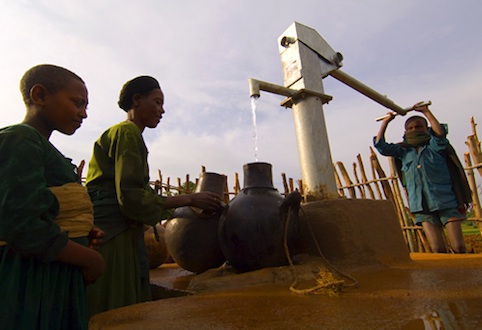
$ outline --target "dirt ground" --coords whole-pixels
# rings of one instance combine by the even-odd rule
[[[472,234],[468,235],[464,235],[464,239],[467,247],[467,252],[472,253],[477,253],[482,254],[482,235],[478,234]]]

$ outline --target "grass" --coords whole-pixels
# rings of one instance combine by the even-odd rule
[[[472,235],[479,234],[480,236],[480,230],[478,226],[476,221],[463,221],[461,225],[463,234],[466,235]]]
[[[480,232],[480,229],[476,221],[463,221],[461,225],[462,225],[462,230],[467,248],[467,252],[472,253],[482,253],[482,236]]]

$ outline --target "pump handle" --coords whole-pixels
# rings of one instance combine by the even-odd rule
[[[430,105],[433,103],[429,100],[430,101],[423,101],[416,104],[415,105],[404,109],[407,112],[415,110],[415,109],[423,106]],[[377,118],[376,117],[376,121],[381,121],[390,116],[388,114]],[[392,115],[396,116],[400,114],[396,112],[392,112]]]

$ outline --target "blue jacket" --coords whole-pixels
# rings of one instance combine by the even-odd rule
[[[434,211],[451,208],[457,208],[458,204],[455,195],[453,191],[451,178],[446,161],[446,148],[449,142],[445,137],[440,138],[431,133],[431,139],[427,145],[419,147],[418,151],[412,147],[403,147],[399,144],[387,143],[383,137],[378,143],[375,143],[376,137],[373,139],[375,148],[384,156],[391,156],[400,159],[402,163],[402,171],[405,177],[410,209],[412,213],[424,211],[422,205],[422,197],[423,195],[429,211]]]

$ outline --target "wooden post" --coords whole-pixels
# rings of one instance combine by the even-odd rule
[[[287,194],[289,193],[289,190],[287,182],[286,175],[285,173],[281,173],[284,190],[284,193]]]
[[[468,145],[471,157],[472,157],[474,165],[477,167],[477,165],[482,164],[482,154],[480,142],[478,138],[476,128],[477,124],[475,122],[474,117],[471,117],[472,135],[468,136],[466,144]],[[478,171],[480,176],[482,176],[482,166],[477,168]]]
[[[226,203],[228,203],[230,199],[229,194],[230,196],[228,182],[228,178],[227,176],[223,174],[223,175],[225,178],[224,193],[223,197],[223,201]]]
[[[406,212],[406,210],[400,190],[396,168],[395,162],[393,157],[389,157],[388,160],[389,160],[391,181],[394,196],[393,200],[396,207],[403,233],[407,243],[408,243],[411,252],[417,252],[416,247],[416,235],[413,228],[414,224],[409,220],[411,220]]]
[[[305,197],[303,188],[303,184],[302,179],[299,179],[298,182],[299,191],[301,195],[303,198],[304,201],[305,199]]]
[[[239,176],[237,172],[235,172],[234,177],[234,193],[235,195],[238,194],[241,189],[240,187]]]
[[[83,179],[82,173],[85,165],[85,160],[81,160],[78,166],[77,167],[78,182],[81,183],[82,183]]]
[[[354,162],[352,165],[353,165],[353,171],[356,183],[356,186],[360,193],[361,198],[366,198],[365,190],[360,181],[357,172],[357,163]]]
[[[364,165],[360,154],[358,154],[357,157],[357,159],[361,175],[362,181],[368,191],[369,195],[371,199],[375,199],[374,193],[372,188],[368,181],[365,171]]]
[[[470,153],[471,156],[474,161],[475,165],[482,165],[482,154],[480,151],[480,143],[477,138],[476,136],[472,135],[467,137],[467,139],[466,143],[468,146]],[[477,168],[479,175],[481,175],[482,177],[482,166],[481,166]]]
[[[372,155],[374,155],[374,152],[372,148],[370,147],[371,154],[370,155],[370,161],[372,176],[376,188],[378,199],[382,199],[382,197],[379,185],[378,186],[378,181],[380,180],[377,180],[375,167],[372,159]],[[376,156],[375,157],[376,159]]]
[[[293,192],[294,190],[294,182],[292,178],[289,178],[289,192]]]
[[[167,177],[166,182],[166,195],[168,196],[172,196],[170,182],[170,177]]]
[[[187,194],[191,193],[190,180],[190,175],[188,174],[186,174],[186,179],[185,184],[186,188],[185,191]]]
[[[340,177],[337,170],[336,171],[336,167],[334,167],[334,171],[336,184],[338,188],[338,192],[340,196],[345,197],[345,193],[343,187],[343,185],[340,179]]]
[[[182,185],[181,180],[178,176],[177,180],[177,184],[178,186],[177,190],[178,188],[178,194],[180,195],[182,192]]]
[[[336,163],[344,179],[345,183],[345,184],[348,188],[348,190],[350,198],[356,198],[355,188],[354,190],[353,185],[353,184],[342,162],[338,162]]]
[[[162,195],[163,194],[162,189],[163,178],[161,172],[161,170],[158,170],[159,184],[159,195]]]
[[[157,179],[154,183],[154,190],[156,193],[156,194],[160,195],[161,187],[159,179],[158,181]]]
[[[378,174],[379,178],[382,179],[381,182],[382,188],[384,192],[385,196],[388,200],[394,200],[393,193],[391,189],[390,185],[387,181],[388,178],[387,178],[385,173],[382,168],[376,155],[372,149],[371,148],[372,152],[370,158],[371,158],[372,164]]]
[[[478,194],[477,189],[475,177],[469,153],[464,153],[464,157],[465,163],[468,168],[466,171],[469,185],[472,192],[472,206],[474,211],[474,215],[477,221],[479,229],[482,236],[482,211]]]

